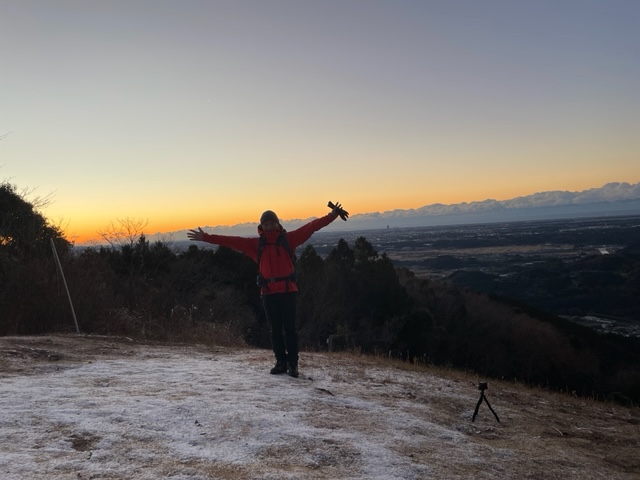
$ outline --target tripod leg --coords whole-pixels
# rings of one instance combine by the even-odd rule
[[[500,423],[500,418],[499,420],[498,416],[491,406],[486,398],[486,396],[484,399],[488,406],[491,411],[495,417],[498,422]]]
[[[472,422],[474,422],[476,417],[477,416],[480,405],[481,404],[485,394],[481,393],[481,396],[475,408],[475,410],[472,418]]]

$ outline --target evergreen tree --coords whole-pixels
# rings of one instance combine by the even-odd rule
[[[18,193],[13,185],[3,182],[0,186],[0,334],[34,333],[49,330],[51,326],[59,321],[61,307],[64,303],[55,301],[57,276],[51,248],[51,240],[55,242],[60,258],[64,258],[70,247],[70,243],[64,239],[61,231],[56,227],[51,225],[35,206]]]
[[[0,188],[0,251],[7,256],[24,258],[28,256],[40,256],[47,255],[51,252],[50,239],[54,240],[58,249],[66,251],[70,246],[69,242],[65,240],[59,228],[52,226],[42,214],[38,212],[36,208],[20,194],[16,191],[16,187],[7,183],[1,183]]]

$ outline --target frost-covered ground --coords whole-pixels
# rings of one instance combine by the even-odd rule
[[[104,337],[53,336],[49,337],[0,337],[0,478],[9,480],[38,479],[445,479],[467,478],[604,479],[640,479],[640,411],[617,406],[577,399],[501,382],[490,382],[487,397],[501,419],[499,424],[484,403],[475,422],[470,421],[479,395],[476,376],[436,369],[407,369],[363,357],[322,353],[303,353],[300,378],[268,375],[273,362],[269,351],[144,344]]]

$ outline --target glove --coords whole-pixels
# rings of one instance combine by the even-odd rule
[[[340,203],[338,201],[338,203],[334,205],[330,200],[327,205],[328,207],[332,209],[332,214],[337,217],[337,215],[341,217],[343,221],[347,221],[349,214],[347,211],[342,208]]]

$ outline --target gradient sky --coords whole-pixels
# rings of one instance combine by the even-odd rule
[[[321,0],[218,0],[144,1],[0,0],[0,136],[9,133],[0,143],[0,178],[43,197],[53,192],[53,203],[43,211],[53,223],[62,225],[69,239],[80,243],[122,218],[148,219],[147,233],[256,221],[263,210],[272,208],[284,219],[324,215],[327,200],[340,201],[352,214],[494,198],[500,200],[547,190],[578,191],[614,182],[640,182],[640,1],[634,0]]]

